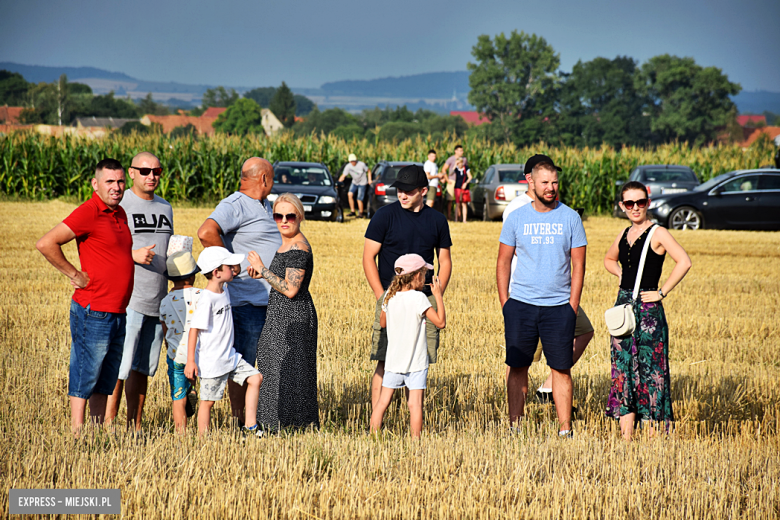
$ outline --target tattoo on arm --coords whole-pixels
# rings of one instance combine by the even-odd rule
[[[266,267],[264,267],[261,272],[264,279],[266,279],[271,286],[279,292],[283,293],[288,290],[288,285],[286,280],[281,279],[272,272]]]
[[[262,269],[262,275],[274,289],[281,293],[286,293],[290,288],[299,289],[304,278],[305,270],[288,268],[286,274],[286,279],[282,279],[277,276],[267,268]]]

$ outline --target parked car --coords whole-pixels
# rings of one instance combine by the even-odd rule
[[[472,202],[471,209],[473,214],[481,216],[484,221],[501,218],[506,207],[514,198],[523,194],[528,191],[528,185],[523,172],[524,164],[494,164],[488,168],[480,181],[470,185]]]
[[[273,202],[279,194],[289,192],[298,196],[304,207],[306,219],[320,219],[341,222],[345,219],[340,203],[339,195],[335,188],[335,183],[327,167],[321,163],[297,162],[275,162],[274,167],[274,185],[268,199]]]
[[[692,169],[686,166],[676,165],[639,165],[631,173],[628,180],[641,182],[647,187],[651,197],[659,195],[665,195],[688,192],[700,184],[698,177]],[[625,214],[620,208],[618,203],[621,199],[620,191],[624,182],[616,181],[617,191],[613,211],[613,217],[627,218]]]
[[[423,167],[422,163],[409,161],[405,162],[401,161],[379,161],[372,169],[372,182],[369,188],[367,211],[369,219],[380,208],[398,200],[396,188],[389,186],[396,181],[398,173],[403,167],[414,164]]]
[[[720,175],[696,187],[690,192],[679,194],[666,194],[652,197],[648,212],[649,217],[655,222],[672,229],[700,229],[705,228],[728,229],[751,229],[780,230],[780,169],[759,169],[734,171]]]

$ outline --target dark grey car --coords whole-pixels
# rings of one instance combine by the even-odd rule
[[[372,169],[372,177],[373,181],[369,187],[367,210],[369,219],[380,208],[398,200],[396,188],[390,186],[395,182],[399,171],[404,167],[413,164],[423,167],[423,163],[408,161],[379,161]]]
[[[692,169],[686,166],[676,165],[639,165],[631,173],[628,180],[642,182],[648,189],[650,197],[683,193],[690,191],[700,184],[698,177]],[[616,197],[613,208],[613,216],[623,218],[627,218],[617,203],[621,200],[620,190],[624,182],[618,180]]]
[[[523,172],[524,164],[494,164],[488,168],[480,181],[470,185],[472,202],[471,209],[474,214],[481,215],[483,220],[501,219],[504,210],[514,198],[523,194],[528,191],[528,185]]]

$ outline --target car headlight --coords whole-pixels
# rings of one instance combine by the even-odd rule
[[[662,205],[663,203],[663,201],[658,201],[654,200],[653,202],[652,200],[648,208],[649,209],[655,209]]]
[[[272,193],[267,196],[267,200],[271,202],[273,202],[278,198],[278,194]]]
[[[329,196],[322,196],[319,198],[319,202],[323,204],[331,204],[336,202],[336,198]]]

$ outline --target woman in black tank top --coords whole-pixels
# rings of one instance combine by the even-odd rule
[[[686,252],[665,228],[658,227],[651,238],[639,286],[639,296],[634,301],[633,292],[639,269],[642,250],[654,225],[647,218],[648,195],[646,187],[638,182],[628,182],[623,186],[621,207],[633,225],[618,235],[606,255],[604,263],[606,269],[619,278],[620,287],[615,305],[632,302],[637,326],[630,337],[611,337],[612,382],[606,409],[606,416],[619,420],[622,434],[626,440],[631,440],[636,421],[647,422],[652,432],[653,422],[663,422],[667,431],[674,419],[672,409],[670,376],[668,358],[668,327],[662,301],[680,282],[691,267],[691,262]],[[676,264],[665,283],[660,282],[666,251]]]

